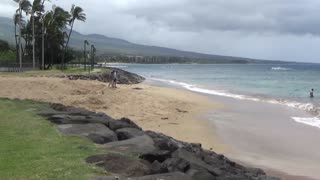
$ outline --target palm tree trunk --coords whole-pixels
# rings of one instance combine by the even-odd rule
[[[22,45],[21,40],[22,32],[21,34],[22,28],[21,30],[22,26],[21,18],[22,16],[22,10],[20,6],[20,10],[19,12],[20,16],[19,23],[19,28],[20,32],[19,37],[19,57],[20,71],[22,68]]]
[[[73,19],[71,26],[71,28],[69,32],[68,39],[66,45],[66,49],[67,49],[71,35],[73,30],[74,21]]]
[[[64,48],[63,54],[62,57],[62,69],[66,68],[65,67],[65,63],[64,59],[65,61],[64,57],[65,59],[65,54],[67,50],[71,34],[73,30],[74,20],[72,20],[71,25],[71,29],[70,29],[66,44]]]
[[[15,45],[16,49],[16,63],[20,62],[17,60],[19,59],[18,56],[19,56],[18,51],[18,43],[17,36],[17,32],[16,27],[17,29],[16,24],[15,22],[15,39],[16,47]]]

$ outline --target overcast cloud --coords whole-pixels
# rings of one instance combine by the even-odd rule
[[[97,33],[112,37],[122,38],[136,43],[169,47],[184,50],[213,54],[237,56],[265,59],[284,60],[320,62],[320,0],[314,0],[51,0],[51,3],[47,2],[45,6],[50,7],[55,4],[67,9],[73,4],[79,5],[85,9],[87,16],[86,23],[77,23],[74,28],[82,33]],[[0,0],[0,16],[12,17],[16,4],[11,0]]]

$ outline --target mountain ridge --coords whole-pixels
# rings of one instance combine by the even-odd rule
[[[94,33],[85,35],[80,33],[74,30],[72,36],[70,40],[70,47],[71,47],[77,50],[83,50],[83,44],[84,40],[88,40],[90,44],[94,44],[97,49],[97,55],[116,55],[139,56],[160,56],[181,57],[210,60],[222,62],[230,62],[239,61],[249,63],[260,63],[265,62],[269,63],[276,62],[282,62],[280,61],[270,61],[253,59],[249,58],[229,56],[207,54],[187,51],[164,47],[156,46],[143,45],[130,42],[122,39],[109,37],[104,35]],[[7,41],[12,44],[16,43],[15,42],[14,37],[14,27],[13,20],[9,18],[4,17],[0,17],[0,38]]]

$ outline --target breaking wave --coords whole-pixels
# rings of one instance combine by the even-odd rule
[[[307,111],[311,112],[314,114],[319,115],[320,113],[320,107],[313,105],[315,104],[309,103],[303,103],[295,101],[289,100],[283,100],[268,98],[253,97],[251,96],[243,95],[232,93],[222,90],[215,90],[203,88],[199,87],[195,85],[177,81],[173,80],[160,79],[156,78],[150,78],[151,80],[163,82],[179,86],[188,90],[200,93],[212,95],[228,97],[237,99],[241,100],[245,100],[263,102],[274,104],[282,105]],[[298,121],[301,123],[305,122],[306,125],[308,121],[305,119],[302,118]],[[319,127],[320,125],[320,119],[318,119],[319,121]],[[296,118],[295,120],[298,122]]]
[[[308,118],[300,117],[292,117],[296,122],[311,126],[315,127],[320,128],[320,119],[317,117]]]
[[[278,71],[284,71],[291,70],[291,68],[277,67],[272,67],[271,70]]]

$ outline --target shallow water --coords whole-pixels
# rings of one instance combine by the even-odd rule
[[[226,154],[229,158],[264,168],[278,170],[293,175],[308,176],[316,179],[320,179],[320,174],[319,170],[320,166],[320,143],[318,143],[320,136],[320,129],[293,121],[291,118],[295,116],[301,117],[312,118],[311,114],[305,111],[281,105],[277,105],[264,102],[257,102],[245,100],[241,101],[231,98],[217,97],[212,97],[215,102],[219,102],[225,104],[224,108],[208,113],[206,118],[214,123],[216,132],[219,136],[232,150]]]
[[[246,64],[248,65],[238,64],[218,65],[214,64],[210,65],[190,64],[187,65],[175,64],[148,65],[144,64],[132,64],[120,65],[123,69],[140,74],[151,80],[167,83],[182,87],[188,90],[210,95],[229,97],[241,100],[257,101],[283,105],[312,112],[314,117],[291,117],[296,123],[303,123],[315,127],[320,128],[320,118],[318,117],[320,113],[320,64],[304,64],[300,63],[298,64]],[[315,98],[310,98],[309,95],[311,88],[315,88]]]

